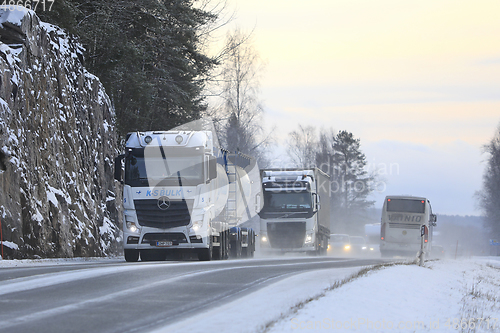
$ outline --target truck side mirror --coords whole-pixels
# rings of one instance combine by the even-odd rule
[[[313,205],[314,209],[313,211],[315,212],[319,210],[320,208],[320,204],[319,195],[317,193],[313,193],[313,198],[314,200]]]
[[[114,173],[114,179],[122,183],[123,183],[122,172],[122,160],[124,159],[125,155],[121,154],[123,155],[120,155],[115,158]]]
[[[209,156],[209,180],[211,180],[217,178],[217,161],[216,157],[212,156]]]
[[[255,199],[255,212],[260,212],[261,208],[261,196],[260,194],[256,194]]]

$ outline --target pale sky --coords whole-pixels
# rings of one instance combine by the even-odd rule
[[[361,140],[362,148],[370,165],[385,169],[383,190],[373,196],[380,208],[385,195],[409,194],[429,197],[436,213],[468,215],[479,215],[473,195],[481,186],[485,155],[481,155],[481,146],[491,139],[500,120],[500,0],[413,0],[228,0],[229,7],[237,12],[231,26],[253,33],[254,46],[267,65],[261,79],[261,97],[266,110],[265,119],[269,130],[275,123],[278,142],[283,145],[289,132],[296,129],[299,123],[337,130],[348,130]],[[275,161],[286,160],[283,153]]]

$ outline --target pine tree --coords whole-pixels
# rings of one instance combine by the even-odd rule
[[[102,81],[115,107],[119,133],[123,135],[130,131],[168,129],[200,117],[200,113],[207,108],[202,93],[207,77],[216,61],[203,53],[203,36],[205,27],[216,21],[218,15],[195,8],[193,0],[163,0],[113,1],[57,0],[51,13],[40,13],[41,19],[60,26],[79,37],[85,48],[86,67]]]
[[[373,205],[374,201],[368,200],[368,196],[373,190],[372,185],[374,181],[374,177],[368,174],[365,168],[367,163],[365,155],[361,151],[360,139],[355,139],[352,133],[345,131],[341,131],[335,134],[331,130],[328,132],[323,131],[320,135],[319,148],[316,154],[316,163],[321,169],[330,175],[331,179],[331,194],[332,228],[335,232],[345,232],[353,234],[361,233],[364,226],[363,215],[363,211]]]

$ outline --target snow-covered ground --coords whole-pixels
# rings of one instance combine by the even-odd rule
[[[500,332],[500,257],[484,257],[460,260],[444,260],[426,261],[424,268],[410,263],[363,268],[326,269],[295,275],[262,288],[255,292],[234,301],[157,330],[157,332],[306,332],[312,331],[369,332]],[[0,267],[49,265],[68,263],[68,259],[55,260],[0,260]],[[70,261],[84,263],[88,260],[76,259]]]
[[[355,277],[360,268],[322,270],[297,275],[269,286],[233,302],[161,329],[158,332],[298,332],[322,331],[361,332],[500,332],[500,258],[477,258],[465,260],[447,260],[429,261],[422,267],[415,265],[397,265],[379,267]]]

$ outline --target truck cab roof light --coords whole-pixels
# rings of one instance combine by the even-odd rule
[[[177,135],[175,138],[176,143],[181,144],[183,140],[183,137],[181,135]]]
[[[145,143],[148,144],[152,142],[152,137],[148,135],[148,136],[145,137],[144,140]]]

